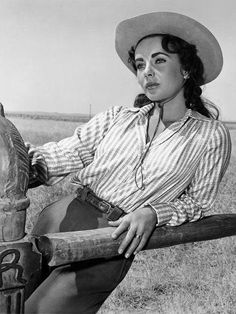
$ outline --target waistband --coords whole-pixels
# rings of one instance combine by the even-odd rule
[[[111,221],[114,221],[125,215],[125,213],[121,208],[110,203],[98,197],[90,188],[86,187],[81,187],[76,190],[77,195],[77,198],[92,205],[100,211],[106,214],[106,218]]]

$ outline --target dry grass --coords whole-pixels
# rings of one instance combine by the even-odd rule
[[[25,141],[27,141],[35,144],[40,145],[49,141],[56,141],[71,135],[75,129],[80,123],[78,122],[59,121],[55,120],[40,119],[36,120],[30,119],[25,119],[17,117],[7,118],[17,127]]]
[[[99,314],[116,313],[151,313],[174,314],[208,314],[219,313],[236,314],[236,236],[222,239],[211,241],[179,245],[174,247],[142,252],[138,254],[127,276],[102,307]],[[48,121],[48,125],[36,125],[35,121],[23,122],[19,119],[15,119],[14,122],[24,136],[25,140],[40,144],[47,141],[70,135],[75,126],[74,123],[66,122],[62,125],[54,121]],[[235,191],[236,181],[236,130],[231,130],[233,146],[233,152],[229,168],[221,184],[217,200],[211,213],[236,213],[236,195]],[[31,199],[31,205],[28,213],[27,228],[30,230],[40,210],[51,202],[71,192],[72,188],[67,179],[53,187],[39,187],[28,192]]]

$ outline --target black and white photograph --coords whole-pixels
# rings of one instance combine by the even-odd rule
[[[236,75],[236,6],[234,1],[197,0],[0,0],[0,314],[236,314],[236,90],[234,82]]]

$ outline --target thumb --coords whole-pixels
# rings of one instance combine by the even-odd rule
[[[119,220],[112,221],[108,221],[108,224],[111,226],[115,227],[119,226],[122,220],[122,218],[117,219]]]

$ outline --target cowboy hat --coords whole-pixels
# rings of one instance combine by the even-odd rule
[[[125,20],[118,24],[116,31],[116,36],[115,40],[116,50],[119,56],[126,66],[134,73],[136,73],[132,65],[129,61],[129,50],[133,47],[143,38],[152,34],[169,34],[180,38],[191,44],[195,45],[197,49],[197,53],[203,63],[204,69],[204,84],[211,82],[218,76],[221,71],[223,64],[223,58],[220,46],[213,34],[204,26],[195,20],[191,18],[181,14],[169,12],[155,12],[138,16]]]

